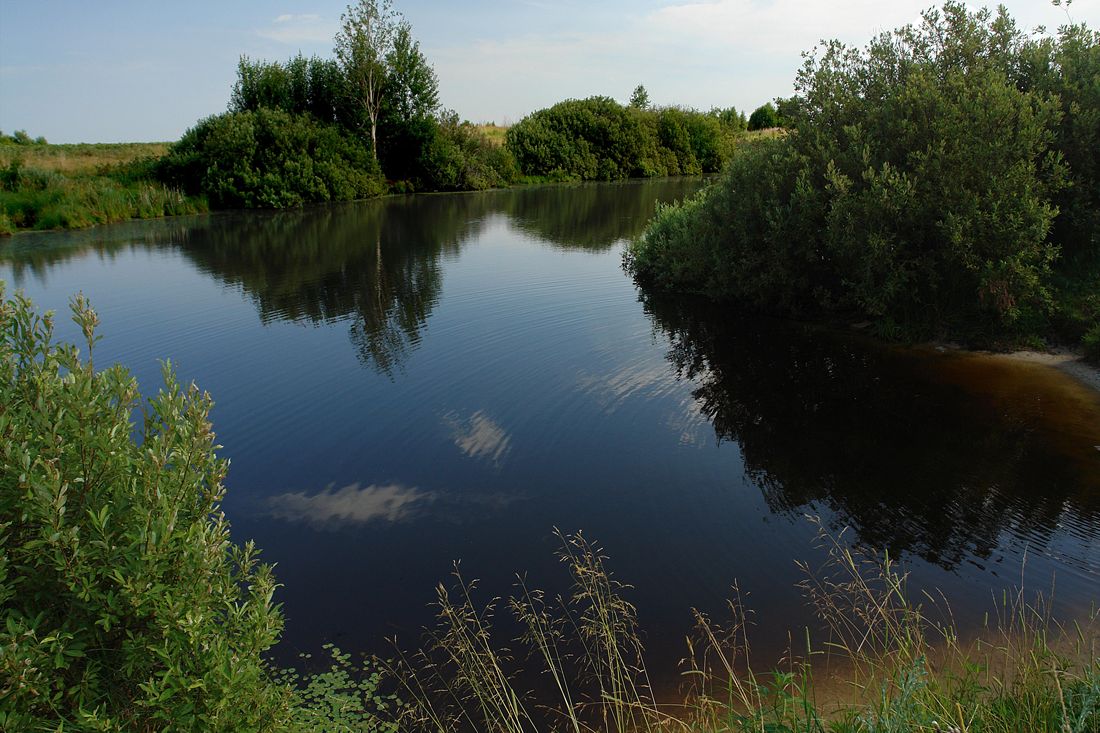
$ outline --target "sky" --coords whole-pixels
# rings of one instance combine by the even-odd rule
[[[862,46],[876,33],[919,20],[920,11],[935,0],[463,0],[394,0],[394,7],[406,16],[440,80],[441,103],[470,121],[508,124],[563,99],[603,95],[625,102],[636,85],[644,83],[654,104],[677,104],[703,109],[732,106],[749,111],[770,99],[791,94],[802,53],[827,37]],[[115,0],[0,0],[0,131],[23,129],[57,143],[175,140],[199,118],[225,111],[240,55],[282,61],[296,54],[332,56],[332,40],[348,0],[189,0],[182,2]],[[1003,2],[1022,28],[1056,28],[1067,21],[1067,11],[1044,0],[1007,0]],[[1074,0],[1067,10],[1073,21],[1100,28],[1100,0]]]

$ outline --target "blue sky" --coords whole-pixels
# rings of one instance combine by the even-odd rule
[[[648,0],[591,2],[526,0],[470,0],[442,2],[395,0],[395,7],[406,15],[440,79],[442,103],[470,120],[509,123],[564,98],[604,94],[624,101],[636,84],[645,84],[654,103],[752,108],[772,98],[789,94],[802,52],[824,37],[862,44],[876,32],[914,21],[933,0]],[[0,0],[0,130],[24,129],[56,143],[173,140],[199,118],[225,110],[240,54],[281,61],[296,53],[331,55],[332,39],[347,1],[285,2],[278,0],[192,0],[180,3],[121,0]],[[1022,27],[1056,27],[1066,21],[1066,12],[1043,0],[1010,0],[1005,3]],[[1100,27],[1100,0],[1075,0],[1069,10],[1074,20]]]

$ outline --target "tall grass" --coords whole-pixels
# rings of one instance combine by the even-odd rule
[[[206,202],[154,181],[150,173],[151,159],[143,159],[99,168],[97,173],[63,173],[56,169],[24,166],[19,158],[0,170],[0,235],[22,229],[73,229],[137,218],[142,219],[201,212],[207,210]]]
[[[435,732],[470,730],[517,733],[533,731],[715,733],[723,732],[889,733],[909,731],[1093,733],[1100,730],[1100,663],[1095,611],[1084,621],[1065,626],[1051,616],[1049,599],[1020,591],[1002,596],[986,626],[971,639],[962,638],[944,597],[910,590],[906,573],[889,557],[853,550],[839,537],[821,530],[819,538],[826,560],[820,568],[803,565],[802,589],[825,630],[796,634],[782,664],[763,673],[754,670],[750,654],[751,614],[736,597],[729,605],[731,618],[724,626],[699,613],[682,672],[688,685],[682,706],[659,705],[652,694],[634,607],[624,597],[631,589],[613,578],[601,549],[580,535],[561,535],[560,558],[574,579],[570,597],[550,600],[520,577],[513,597],[479,606],[473,599],[477,583],[465,581],[456,569],[454,589],[438,587],[438,623],[419,652],[404,656],[390,668],[411,704],[403,709],[402,729]],[[505,605],[524,631],[516,641],[544,676],[548,692],[535,698],[516,687],[517,654],[497,641],[492,618]]]

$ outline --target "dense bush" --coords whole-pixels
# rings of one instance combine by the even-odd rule
[[[477,127],[468,122],[462,122],[454,112],[442,114],[424,152],[423,185],[434,190],[481,190],[509,185],[519,177],[514,158],[507,149],[490,141]]]
[[[166,181],[192,192],[206,194],[212,206],[235,208],[284,208],[311,203],[357,199],[379,194],[384,187],[375,161],[360,139],[333,125],[322,124],[309,114],[292,114],[277,109],[261,108],[255,111],[235,112],[207,118],[185,133],[159,165],[159,175]]]
[[[350,657],[329,645],[330,669],[307,675],[270,667],[264,656],[278,639],[283,619],[272,598],[276,585],[269,566],[260,564],[253,544],[234,545],[221,507],[227,462],[218,458],[209,416],[212,400],[193,385],[182,387],[166,363],[163,389],[144,405],[135,379],[119,366],[96,372],[91,361],[98,317],[81,295],[72,302],[73,317],[85,336],[86,354],[69,344],[53,344],[53,315],[38,316],[22,295],[7,300],[0,280],[0,731],[272,731],[393,733],[402,703],[381,691],[382,677],[375,661],[352,664]]]
[[[678,108],[647,109],[624,106],[607,97],[594,97],[583,100],[568,100],[531,114],[508,130],[507,144],[522,174],[561,180],[612,180],[635,177],[693,174],[718,170],[730,153],[735,127],[722,124],[721,117]]]
[[[911,337],[944,334],[983,339],[1033,334],[1049,326],[1051,314],[1062,305],[1053,268],[1062,252],[1085,264],[1098,260],[1096,141],[1100,108],[1095,82],[1100,45],[1096,35],[1081,27],[1064,29],[1057,39],[1034,40],[1019,32],[1005,12],[971,11],[950,2],[941,11],[927,11],[922,24],[881,35],[861,52],[833,41],[809,56],[798,77],[796,97],[783,102],[793,133],[744,148],[718,186],[679,208],[662,210],[630,254],[636,274],[657,284],[741,301],[746,304],[789,313],[826,312],[872,318],[882,335]],[[1062,278],[1079,289],[1083,276],[1100,287],[1097,268],[1078,264]],[[1100,312],[1080,298],[1074,312],[1082,333]]]
[[[277,640],[282,620],[271,598],[276,583],[252,546],[235,547],[220,508],[227,462],[218,458],[209,420],[210,398],[192,387],[181,387],[166,365],[164,389],[143,407],[135,379],[118,366],[96,373],[91,361],[96,315],[80,297],[73,302],[74,318],[85,334],[88,349],[83,359],[75,346],[51,344],[52,318],[36,316],[22,297],[6,300],[0,291],[0,616],[0,726],[7,730],[147,730],[242,731],[275,728],[287,715],[289,691],[271,683],[261,655]]]
[[[510,184],[519,176],[510,152],[489,142],[474,125],[459,121],[455,113],[438,110],[438,80],[404,21],[396,26],[396,34],[380,68],[385,90],[379,101],[376,135],[378,140],[377,161],[371,160],[368,119],[344,70],[335,60],[297,56],[284,64],[241,58],[230,104],[230,119],[217,118],[217,125],[234,128],[223,135],[210,135],[202,126],[216,124],[206,120],[184,138],[165,167],[166,177],[207,193],[215,206],[258,206],[284,208],[310,202],[354,198],[381,193],[383,172],[393,191],[403,192],[419,190],[477,190]],[[287,161],[286,149],[303,148],[304,129],[311,126],[325,129],[325,139],[292,162]],[[251,140],[258,135],[286,139],[278,154],[254,157]],[[346,161],[329,167],[321,185],[316,181],[317,151],[330,158],[333,150]],[[350,180],[348,168],[360,167],[370,180]],[[208,160],[220,161],[234,171],[209,171]],[[200,160],[194,152],[210,146],[210,155]],[[288,123],[273,112],[285,112],[294,122]],[[249,134],[248,128],[269,130]],[[333,147],[334,136],[342,141]],[[248,112],[252,117],[233,116]]]
[[[753,111],[748,120],[747,129],[753,131],[773,128],[779,126],[779,115],[774,105],[770,103],[766,103]]]

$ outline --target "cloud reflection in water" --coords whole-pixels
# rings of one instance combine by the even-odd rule
[[[291,492],[272,497],[267,502],[272,517],[288,521],[302,521],[315,526],[324,526],[338,524],[366,523],[375,520],[398,522],[409,518],[436,500],[437,493],[399,485],[368,486],[362,488],[356,483],[337,489],[332,487],[312,495],[302,492]]]
[[[456,413],[449,413],[443,416],[443,423],[451,429],[453,442],[466,456],[476,459],[486,459],[498,465],[511,449],[511,438],[501,426],[489,417],[480,409],[465,419],[460,419]]]
[[[458,495],[403,486],[398,484],[361,486],[357,483],[337,489],[331,486],[319,493],[290,492],[271,497],[266,502],[269,516],[282,521],[303,523],[316,529],[333,529],[376,522],[396,523],[416,520],[428,516],[453,522],[462,522],[498,512],[524,497],[518,494],[514,495],[502,493]]]

